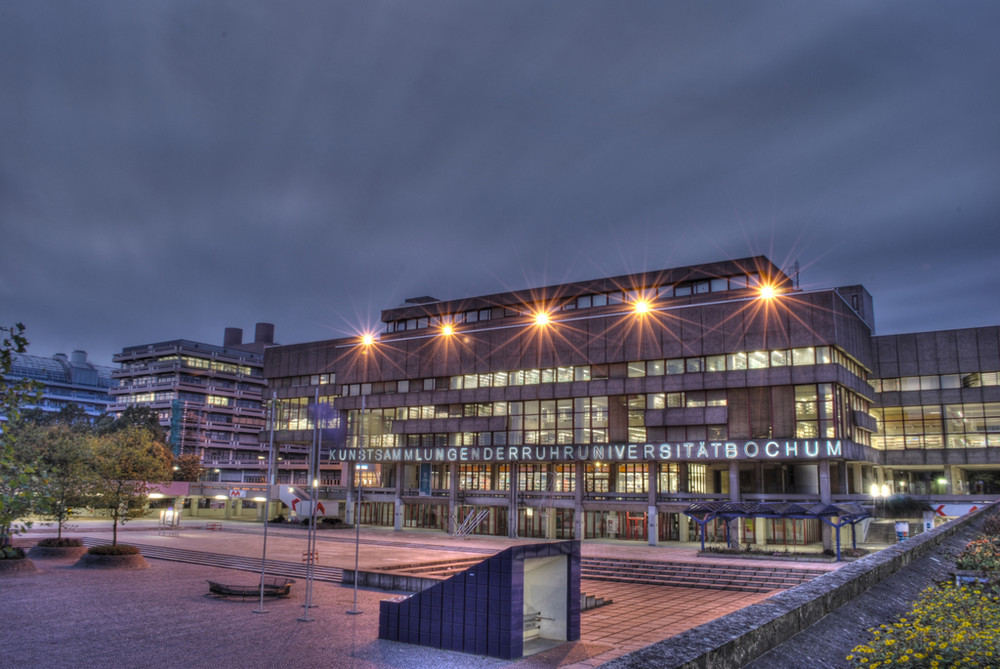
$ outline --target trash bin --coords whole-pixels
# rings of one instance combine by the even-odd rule
[[[909,523],[904,521],[900,521],[895,523],[896,540],[899,542],[905,541],[908,537],[909,531]]]

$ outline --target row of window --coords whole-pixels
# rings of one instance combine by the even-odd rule
[[[763,369],[772,367],[803,366],[822,364],[839,364],[860,378],[867,379],[867,372],[863,367],[838,348],[829,346],[818,346],[679,358],[642,361],[615,364],[587,365],[464,374],[447,377],[429,378],[412,382],[408,380],[344,385],[342,389],[343,396],[446,390],[517,386],[621,378]]]
[[[911,391],[970,388],[1000,385],[1000,372],[978,372],[963,374],[952,374],[930,375],[877,379],[871,380],[871,384],[876,392],[904,392]]]
[[[649,466],[656,467],[657,491],[664,493],[688,492],[693,493],[705,493],[707,489],[707,465],[693,463],[687,464],[687,484],[682,486],[681,464],[677,463],[612,463],[587,463],[580,465],[570,463],[547,466],[539,464],[521,464],[518,468],[518,490],[529,492],[547,492],[566,493],[576,491],[576,470],[578,466],[583,466],[584,492],[648,493]],[[471,464],[458,466],[458,485],[461,490],[472,491],[494,490],[499,491],[510,490],[510,467],[506,464]],[[446,475],[442,470],[438,475],[437,487],[446,488]]]
[[[880,424],[880,433],[872,438],[872,445],[878,448],[893,450],[906,449],[975,448],[1000,445],[1000,403],[965,403],[959,404],[875,408],[871,411]]]
[[[754,288],[760,286],[760,277],[756,272],[751,274],[690,281],[641,289],[587,294],[568,299],[557,306],[557,310],[565,311],[622,304],[631,304],[642,301],[649,302],[677,297],[739,289]],[[451,324],[470,323],[508,317],[528,316],[533,310],[528,304],[518,308],[502,307],[486,308],[436,316],[428,316],[387,322],[384,329],[387,333],[430,328]]]
[[[157,362],[169,362],[179,360],[186,367],[197,369],[203,369],[236,375],[259,377],[263,375],[263,368],[220,361],[215,359],[208,359],[185,355],[173,355],[160,358]]]

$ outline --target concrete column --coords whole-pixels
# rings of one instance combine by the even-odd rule
[[[573,518],[574,528],[574,539],[583,541],[585,533],[585,513],[583,504],[585,483],[585,464],[582,460],[575,463],[574,512]]]
[[[556,539],[558,530],[557,525],[557,509],[552,507],[548,508],[540,509],[538,511],[543,514],[546,539]]]
[[[741,501],[739,483],[739,464],[735,461],[731,461],[729,464],[729,495],[730,501],[735,502]]]
[[[733,460],[729,465],[728,477],[730,502],[741,502],[739,482],[739,463]],[[739,547],[739,524],[737,519],[728,521],[729,547]]]
[[[767,519],[763,518],[756,518],[752,520],[754,521],[755,545],[764,546],[766,542]]]
[[[960,492],[960,469],[951,465],[944,465],[944,474],[943,478],[947,481],[945,490],[945,494],[956,494]]]
[[[232,514],[235,519],[240,519],[242,516],[243,499],[236,499],[232,501],[233,512]]]
[[[848,483],[849,479],[848,466],[846,460],[842,460],[837,463],[838,468],[839,480],[838,493],[845,495],[849,493]]]
[[[447,531],[449,535],[454,535],[457,531],[459,527],[459,475],[457,463],[452,463],[448,466],[449,476],[449,493],[448,512]]]
[[[821,459],[818,464],[818,474],[820,501],[824,504],[832,504],[832,496],[830,476],[830,461],[827,459]],[[825,523],[821,522],[821,529],[822,541],[824,549],[829,550],[833,548],[833,532],[831,527]]]
[[[405,473],[405,465],[401,462],[395,464],[395,472],[396,476],[395,487],[394,510],[394,531],[402,531],[404,518],[405,507],[403,497]]]
[[[753,463],[754,469],[754,476],[755,482],[754,489],[756,494],[763,494],[765,489],[764,485],[763,462],[758,461]]]
[[[510,485],[510,493],[508,503],[508,538],[518,538],[517,526],[518,516],[518,505],[517,501],[518,493],[518,484],[519,464],[515,462],[510,462],[510,475],[509,479]]]
[[[865,490],[863,482],[863,467],[861,463],[855,463],[851,469],[852,470],[853,484],[855,494],[863,494],[867,495],[870,494],[870,490]]]
[[[657,502],[658,480],[658,462],[650,460],[647,464],[647,486],[648,496],[647,500],[648,504],[647,519],[647,538],[649,546],[656,546],[658,538],[658,521]]]
[[[678,464],[678,491],[682,493],[687,493],[691,492],[689,489],[689,483],[688,466],[686,462],[682,462]]]
[[[685,542],[689,540],[689,536],[691,521],[690,517],[682,513],[678,513],[678,541]]]
[[[186,513],[188,516],[193,518],[198,516],[199,504],[200,496],[190,495],[190,507]]]

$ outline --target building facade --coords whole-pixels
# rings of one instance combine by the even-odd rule
[[[253,343],[242,343],[242,329],[227,328],[222,346],[183,340],[177,340],[127,347],[113,357],[119,366],[112,374],[115,384],[111,391],[114,401],[109,410],[117,415],[130,406],[149,407],[157,412],[161,423],[168,431],[169,444],[175,455],[198,453],[207,472],[206,480],[240,483],[263,483],[266,477],[267,447],[258,439],[265,423],[263,360],[265,349],[273,344],[274,329],[272,324],[258,323]]]
[[[88,362],[86,351],[76,350],[69,356],[59,353],[49,358],[36,355],[13,353],[9,377],[17,379],[29,379],[38,383],[42,392],[38,402],[26,405],[24,409],[39,409],[47,413],[57,413],[70,404],[83,410],[92,421],[104,416],[113,401],[110,393],[113,367]],[[5,421],[6,417],[0,415],[0,421]]]
[[[861,285],[806,291],[764,256],[448,301],[420,297],[381,313],[384,330],[380,335],[272,348],[265,354],[265,375],[282,408],[275,426],[279,443],[321,445],[324,493],[354,509],[351,482],[362,484],[360,521],[377,525],[559,539],[614,538],[650,542],[695,540],[700,529],[683,511],[696,501],[775,501],[814,504],[871,501],[873,488],[953,495],[984,492],[998,462],[996,371],[1000,369],[997,329],[874,338],[873,299]],[[788,518],[741,521],[739,541],[783,544],[819,541],[824,530],[818,520]],[[313,429],[316,416],[322,429],[343,422],[344,439]],[[726,532],[721,523],[708,528],[711,535]]]

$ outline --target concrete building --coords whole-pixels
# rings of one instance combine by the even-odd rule
[[[59,353],[49,358],[41,356],[19,353],[12,353],[12,365],[9,377],[13,379],[29,379],[40,384],[42,395],[37,403],[26,405],[24,409],[39,409],[45,412],[58,412],[68,405],[80,407],[93,421],[103,416],[113,400],[110,394],[113,367],[88,362],[86,351],[76,350],[69,356]],[[0,421],[6,421],[6,416],[0,416]]]
[[[616,538],[648,542],[695,540],[700,528],[683,512],[696,501],[771,501],[810,505],[873,501],[872,491],[905,491],[955,505],[970,503],[970,494],[985,494],[1000,469],[999,328],[875,337],[872,297],[859,285],[809,291],[763,256],[447,301],[422,296],[382,312],[382,334],[272,348],[265,353],[264,375],[283,405],[275,432],[279,442],[305,448],[323,438],[312,422],[318,415],[321,429],[345,421],[346,438],[328,437],[321,495],[353,505],[353,482],[362,484],[361,523],[558,539]],[[741,520],[740,542],[791,544],[817,542],[825,533],[819,520],[799,518]],[[722,521],[707,528],[711,536],[725,533]]]
[[[266,475],[266,444],[261,444],[259,436],[265,425],[263,359],[265,348],[274,345],[274,326],[260,322],[256,327],[254,342],[243,343],[242,329],[226,328],[222,346],[183,340],[177,340],[127,347],[113,357],[119,367],[111,373],[117,384],[110,391],[115,400],[109,411],[118,414],[130,406],[150,407],[158,413],[161,425],[168,429],[169,444],[175,454],[198,453],[207,471],[206,480],[239,483],[264,483]]]

